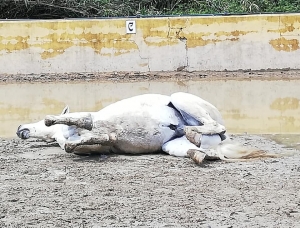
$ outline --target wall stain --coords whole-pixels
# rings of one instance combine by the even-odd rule
[[[144,42],[149,46],[159,46],[157,47],[170,46],[175,45],[179,43],[179,40],[177,39],[162,38],[152,39],[149,37],[144,40]]]
[[[268,32],[277,33],[284,34],[282,33],[293,32],[295,30],[295,26],[294,28],[293,24],[288,25],[286,24],[284,28],[276,29],[272,29],[266,31]]]
[[[219,39],[205,39],[201,38],[195,39],[187,39],[187,44],[186,44],[188,48],[193,48],[201,46],[205,46],[209,44],[215,44],[220,42],[229,41],[237,41],[240,39],[237,37],[233,38]]]
[[[136,19],[137,23],[137,34],[126,34],[124,19],[116,20],[85,20],[65,21],[61,20],[53,21],[30,21],[22,23],[16,22],[0,22],[0,55],[3,55],[31,48],[38,48],[39,51],[32,51],[40,54],[42,59],[46,59],[53,58],[66,52],[66,50],[72,47],[89,47],[93,49],[95,53],[104,56],[117,56],[127,54],[132,52],[138,50],[138,46],[135,42],[135,38],[142,39],[145,44],[149,46],[170,46],[179,44],[182,37],[186,39],[187,48],[191,48],[228,41],[234,42],[239,41],[240,37],[252,33],[257,33],[260,31],[253,31],[254,25],[261,22],[275,24],[282,23],[286,26],[277,30],[270,30],[266,31],[283,33],[287,32],[291,32],[297,29],[300,19],[300,15],[281,16],[275,15],[265,16],[267,15],[253,16],[245,16],[207,17],[156,18],[146,18]],[[299,49],[299,40],[295,39],[278,38],[280,39],[270,40],[270,44],[277,50],[282,51],[294,51]],[[137,35],[142,33],[141,38]],[[241,30],[245,26],[245,30]]]
[[[190,21],[190,18],[169,18],[169,21],[168,21],[170,28],[175,29],[183,28],[187,27],[190,23],[191,19]]]
[[[149,91],[149,88],[147,87],[140,87],[139,90],[142,91]]]
[[[226,113],[222,114],[223,118],[228,119],[240,120],[245,119],[251,119],[251,117],[241,113],[241,110],[235,109],[231,109],[233,110],[228,110]]]
[[[279,21],[279,16],[269,15],[259,15],[261,16],[254,15],[252,16],[246,15],[244,16],[233,16],[217,17],[213,17],[213,19],[210,17],[202,17],[192,18],[194,19],[190,21],[190,25],[201,24],[205,24],[208,26],[212,25],[213,24],[232,24],[249,22],[264,21],[268,22],[269,23],[278,23]]]
[[[23,121],[29,118],[31,111],[31,109],[30,108],[14,107],[12,105],[8,105],[5,107],[0,107],[0,119],[1,121],[5,121],[13,119],[15,119]]]
[[[218,37],[223,36],[227,36],[225,37],[232,36],[237,37],[243,35],[245,35],[251,33],[258,33],[258,31],[241,31],[236,30],[229,32],[221,31],[215,32],[214,35]]]
[[[277,122],[278,123],[284,128],[284,131],[299,131],[299,126],[297,124],[298,120],[293,116],[282,116],[278,117],[269,117],[268,120]]]
[[[94,107],[93,107],[89,110],[100,111],[98,110],[102,109],[108,105],[116,102],[120,100],[117,99],[115,98],[108,98],[106,99],[102,99],[96,102],[95,103]]]
[[[6,37],[0,36],[0,51],[6,51],[7,53],[11,53],[15,51],[23,50],[29,48],[30,45],[28,43],[29,36],[24,37],[22,36],[10,37],[12,36]]]
[[[271,109],[274,110],[284,111],[291,110],[295,110],[299,108],[299,104],[300,100],[297,98],[290,97],[287,97],[283,98],[278,98],[274,100],[270,106]]]
[[[177,85],[184,87],[187,87],[187,83],[186,85],[183,81],[177,81]]]
[[[148,66],[148,63],[143,63],[139,64],[139,66],[144,67]]]
[[[101,31],[101,27],[100,27],[92,21],[87,22],[60,22],[56,23],[50,22],[30,24],[29,30],[42,31],[46,30],[48,32],[40,32],[44,35],[10,36],[6,36],[4,35],[0,36],[0,51],[5,51],[6,53],[10,53],[30,48],[39,48],[42,50],[41,55],[42,59],[52,58],[64,53],[69,48],[74,46],[85,47],[90,47],[94,49],[95,53],[100,54],[108,55],[108,53],[102,53],[103,48],[114,50],[109,54],[120,55],[138,49],[137,45],[130,39],[130,35],[117,32],[97,32],[97,30]],[[119,25],[115,20],[114,25]]]
[[[194,32],[188,33],[183,30],[177,32],[176,37],[180,38],[184,37],[187,41],[187,46],[188,48],[192,48],[200,46],[205,46],[209,44],[214,44],[219,42],[230,41],[238,41],[240,36],[245,35],[250,33],[254,33],[257,31],[239,31],[235,30],[230,32],[221,31],[213,33],[205,32],[207,33],[203,32],[196,33]],[[219,38],[223,36],[227,37],[225,38]],[[210,38],[212,37],[217,37],[215,38]]]
[[[54,99],[47,98],[43,98],[42,100],[42,104],[44,104],[44,108],[40,109],[41,113],[48,112],[49,114],[53,114],[56,115],[60,114],[65,106],[66,106],[64,102]]]
[[[299,35],[300,25],[300,16],[299,14],[295,15],[290,15],[286,14],[277,18],[279,18],[279,28],[266,30],[268,31],[266,32],[280,33],[280,35],[284,35],[286,33],[296,32],[296,35]]]
[[[285,15],[280,17],[280,23],[285,24],[289,24],[298,23],[299,25],[300,21],[300,17],[299,14],[297,15]]]
[[[295,39],[287,39],[283,37],[280,37],[280,38],[272,40],[269,41],[269,43],[274,49],[278,51],[282,51],[289,52],[298,50],[300,48],[299,45],[299,40]]]
[[[33,112],[36,112],[42,114],[42,113],[49,114],[60,114],[65,106],[65,104],[64,103],[54,99],[44,98],[42,100],[42,108],[36,109],[32,107],[18,107],[10,105],[6,105],[6,107],[0,106],[0,120],[4,121],[5,120],[10,120],[27,121]]]

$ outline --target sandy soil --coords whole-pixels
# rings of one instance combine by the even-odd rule
[[[293,155],[281,158],[232,163],[220,161],[207,162],[201,166],[196,166],[189,158],[178,158],[163,154],[155,154],[139,156],[113,155],[99,155],[84,157],[64,153],[56,144],[47,144],[36,141],[25,141],[17,139],[5,140],[0,140],[0,184],[0,226],[25,227],[37,226],[42,227],[183,227],[300,227],[300,221],[300,155],[299,151],[279,145],[274,141],[255,135],[231,136],[244,144],[267,150],[273,153],[293,153]]]
[[[172,157],[163,153],[139,156],[113,155],[104,154],[84,157],[64,153],[57,145],[32,140],[28,141],[17,139],[0,139],[0,227],[190,227],[300,227],[300,151],[277,143],[270,139],[255,135],[232,135],[234,139],[244,144],[275,153],[288,153],[293,155],[280,158],[231,163],[220,161],[207,162],[199,167],[189,159]],[[279,78],[293,78],[300,74],[295,71],[276,72],[223,72],[215,77],[241,77],[258,77],[262,74],[266,79],[274,74]],[[30,81],[57,81],[59,77],[46,75],[18,76],[4,75],[1,79],[3,83]],[[180,77],[185,75],[186,81],[190,77],[214,78],[212,74],[178,72],[179,76],[161,73],[161,78]],[[148,74],[128,74],[126,80],[141,80],[140,75],[150,80]],[[89,74],[76,74],[77,76],[66,75],[64,80],[81,80]],[[110,73],[105,80],[125,80]],[[97,76],[90,74],[90,80],[97,80]]]

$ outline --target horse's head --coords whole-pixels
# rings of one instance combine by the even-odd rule
[[[16,133],[19,138],[23,139],[36,138],[44,140],[48,142],[55,141],[55,140],[52,136],[58,132],[61,128],[61,126],[59,125],[55,125],[48,127],[45,125],[44,120],[34,123],[24,124],[19,126]],[[69,108],[67,105],[63,110],[61,114],[62,115],[68,113],[69,113]]]

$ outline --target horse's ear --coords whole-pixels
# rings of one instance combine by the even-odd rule
[[[68,104],[63,110],[61,114],[62,115],[66,114],[70,112]]]

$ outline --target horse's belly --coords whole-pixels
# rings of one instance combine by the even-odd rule
[[[143,115],[137,115],[133,116],[135,121],[122,119],[120,123],[122,127],[122,131],[118,134],[117,141],[113,147],[117,150],[127,153],[149,153],[159,151],[161,150],[163,144],[168,141],[176,135],[175,130],[170,128],[171,123],[178,120],[174,119],[168,118],[163,121],[159,118],[153,118],[153,116],[149,116],[145,114]]]
[[[167,106],[135,106],[119,114],[121,115],[113,115],[109,118],[109,122],[113,125],[120,126],[120,129],[117,135],[117,140],[112,147],[113,150],[117,152],[132,153],[134,154],[139,153],[150,153],[160,151],[164,143],[177,136],[176,127],[183,124],[177,111]]]
[[[122,137],[122,136],[118,138],[117,142],[113,145],[112,150],[116,152],[120,152],[134,154],[148,153],[152,153],[158,151],[160,151],[164,141],[161,135],[156,135],[152,137],[147,135],[146,137],[139,137],[139,135],[135,135],[131,134],[129,137],[127,136]]]

